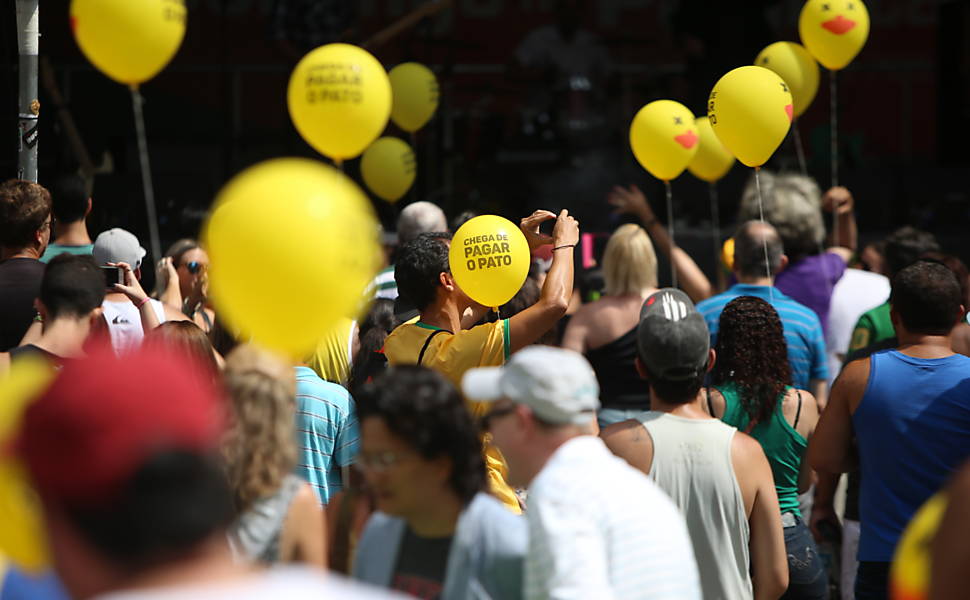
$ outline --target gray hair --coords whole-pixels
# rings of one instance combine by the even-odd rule
[[[798,174],[782,174],[778,175],[762,170],[760,174],[764,203],[764,219],[775,227],[782,240],[783,246],[792,263],[805,257],[818,253],[822,247],[825,235],[825,228],[821,212],[821,194],[819,186],[812,178]],[[745,187],[739,212],[739,220],[744,221],[759,219],[757,186],[752,178]]]
[[[424,201],[419,201],[406,206],[400,213],[397,223],[398,244],[402,246],[423,233],[444,232],[448,231],[447,221],[444,212],[435,204]]]

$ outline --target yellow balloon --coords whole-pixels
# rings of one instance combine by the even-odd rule
[[[722,244],[721,260],[723,265],[728,273],[733,272],[734,260],[734,252],[735,244],[733,238],[729,238]]]
[[[319,47],[305,55],[292,72],[288,87],[288,106],[290,117],[301,136],[320,153],[335,160],[346,160],[360,155],[385,129],[391,110],[391,89],[387,74],[380,62],[364,49],[349,44],[335,43]]]
[[[776,73],[788,84],[793,100],[794,116],[801,116],[811,104],[815,97],[819,86],[819,71],[818,64],[809,52],[802,45],[791,42],[777,42],[765,48],[757,57],[754,64],[768,69]]]
[[[734,164],[735,158],[723,145],[714,133],[710,124],[709,117],[705,116],[696,118],[695,122],[699,137],[699,143],[697,151],[687,168],[692,174],[700,179],[713,183],[724,177]]]
[[[682,104],[669,100],[658,100],[645,105],[634,117],[630,130],[630,141],[634,154],[641,165],[656,178],[667,181],[674,179],[682,173],[698,150],[699,137],[696,131],[693,114]]]
[[[388,74],[392,90],[393,102],[392,100],[391,118],[398,127],[407,132],[414,132],[422,128],[432,117],[438,106],[440,93],[438,82],[433,72],[422,64],[411,62],[397,65]]]
[[[202,236],[211,261],[209,276],[213,301],[230,328],[266,347],[299,359],[307,355],[342,317],[355,316],[364,290],[376,273],[379,264],[378,225],[369,200],[357,186],[341,172],[316,160],[285,158],[263,162],[236,176],[220,191]]]
[[[473,300],[488,307],[498,307],[506,303],[518,292],[528,275],[531,259],[528,243],[520,228],[510,221],[496,215],[482,215],[467,221],[454,233],[449,252],[449,262],[451,271],[459,288]]]
[[[802,42],[807,49],[822,65],[831,70],[840,70],[847,66],[861,50],[868,38],[870,26],[869,14],[863,0],[808,0],[801,10],[798,26]]]
[[[4,524],[0,529],[0,555],[8,557],[21,568],[30,571],[39,571],[49,564],[39,506],[20,463],[0,451],[0,523]],[[22,415],[27,405],[53,378],[54,372],[44,361],[27,357],[13,364],[9,373],[0,379],[0,433],[0,447],[6,448],[18,431]]]
[[[743,66],[728,72],[715,85],[709,97],[708,114],[714,132],[727,149],[744,164],[750,167],[757,167],[765,164],[787,135],[793,116],[793,100],[787,84],[774,72],[758,66]]]
[[[896,548],[890,574],[890,597],[894,600],[924,600],[928,597],[931,563],[930,547],[947,506],[947,496],[943,491],[930,498],[916,513],[904,531]]]
[[[154,77],[175,55],[185,34],[187,14],[184,0],[72,0],[70,7],[70,22],[76,40],[83,53],[94,66],[112,79],[127,85],[137,85]]]
[[[374,142],[364,153],[361,160],[361,174],[368,188],[376,195],[391,202],[397,202],[411,187],[416,177],[416,159],[413,151],[408,144],[398,138],[390,137],[382,137]]]

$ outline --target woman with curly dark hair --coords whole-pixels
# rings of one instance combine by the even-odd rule
[[[708,392],[708,409],[712,415],[759,440],[771,467],[781,510],[790,573],[788,590],[782,598],[812,599],[828,597],[827,576],[813,539],[800,513],[798,494],[808,489],[812,482],[812,470],[803,458],[819,417],[815,398],[807,391],[794,389],[781,320],[773,307],[759,297],[743,296],[730,301],[721,314],[715,365],[712,373],[713,389]]]
[[[361,451],[356,464],[362,470],[376,499],[378,511],[371,517],[358,544],[353,569],[354,577],[372,584],[397,590],[422,598],[462,599],[474,596],[515,600],[522,595],[522,562],[528,541],[525,520],[507,510],[498,499],[486,493],[486,471],[477,427],[456,388],[438,372],[418,366],[398,366],[388,370],[361,388],[357,396],[361,433]]]

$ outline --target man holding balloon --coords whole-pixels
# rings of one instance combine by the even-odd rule
[[[550,211],[540,210],[521,220],[519,229],[503,218],[486,215],[468,221],[452,237],[446,233],[423,234],[403,247],[396,265],[395,276],[400,295],[417,307],[421,315],[394,330],[385,341],[384,352],[390,364],[419,364],[439,371],[458,386],[465,372],[471,368],[503,365],[512,353],[536,341],[565,314],[573,289],[573,253],[579,238],[579,223],[564,210],[557,216]],[[474,326],[489,308],[501,305],[513,296],[524,282],[530,261],[530,250],[553,243],[553,261],[537,303],[508,319]],[[511,509],[520,513],[519,501],[506,481],[507,466],[501,454],[486,440],[484,449],[491,491]],[[489,405],[470,402],[469,407],[476,418],[483,416]],[[555,219],[552,236],[539,232],[541,223]]]

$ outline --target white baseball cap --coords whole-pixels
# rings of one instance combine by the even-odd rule
[[[121,228],[112,228],[99,234],[95,241],[92,252],[94,259],[101,267],[109,263],[118,263],[123,262],[129,264],[133,270],[138,268],[147,251],[141,246],[137,237],[131,233]]]
[[[514,354],[504,367],[478,368],[469,370],[462,379],[462,393],[471,400],[482,402],[492,402],[504,398],[530,407],[541,420],[553,424],[571,424],[582,425],[588,423],[599,406],[599,388],[595,373],[586,359],[579,353],[559,348],[538,345],[528,347]]]

